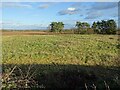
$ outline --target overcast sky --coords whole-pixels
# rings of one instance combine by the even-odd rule
[[[0,21],[0,23],[4,29],[43,29],[47,28],[49,24],[53,21],[60,21],[64,22],[65,26],[65,28],[74,28],[75,24],[76,21],[87,22],[91,24],[94,22],[92,21],[105,20],[112,19],[116,20],[117,23],[118,21],[118,3],[116,2],[79,2],[8,2],[4,2],[0,7],[2,11],[2,18]]]

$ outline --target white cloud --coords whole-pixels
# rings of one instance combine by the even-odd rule
[[[76,8],[71,7],[66,10],[74,11]]]
[[[50,8],[48,7],[53,6],[59,3],[57,2],[45,2],[47,3],[40,4],[38,7],[38,8],[43,9]]]
[[[6,2],[2,3],[2,7],[1,5],[0,7],[5,8],[3,7],[14,8],[31,8],[32,6],[28,4],[25,4],[17,2]]]
[[[102,3],[98,2],[100,3],[96,2],[91,9],[96,10],[104,10],[113,8],[118,7],[118,3],[116,2],[110,2],[106,3],[100,2]]]
[[[101,17],[103,14],[101,12],[97,11],[95,12],[89,12],[87,13],[87,17],[84,18],[86,19],[95,19]]]
[[[69,15],[78,14],[80,10],[81,9],[77,9],[75,8],[72,7],[68,8],[64,10],[59,11],[58,14],[61,15],[67,15],[68,14]]]
[[[27,24],[18,22],[8,21],[0,21],[0,30],[1,28],[4,29],[46,29],[47,27],[47,25],[43,24]]]

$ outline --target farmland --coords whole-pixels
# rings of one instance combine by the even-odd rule
[[[52,62],[60,64],[69,64],[88,65],[98,65],[103,63],[104,64],[109,66],[110,65],[114,65],[114,60],[117,58],[118,54],[117,46],[118,42],[117,40],[118,38],[117,36],[109,35],[105,36],[103,35],[62,35],[56,36],[58,35],[44,35],[40,36],[34,35],[36,36],[31,36],[27,35],[29,36],[3,36],[3,54],[3,63],[6,64],[13,64],[11,63],[18,64],[30,64],[34,63],[43,64],[51,64]]]
[[[2,51],[3,59],[2,57],[3,68],[3,72],[6,73],[6,69],[13,68],[15,65],[21,67],[24,73],[26,71],[25,67],[31,65],[33,65],[31,72],[39,68],[39,69],[36,73],[38,74],[43,73],[45,76],[48,75],[50,76],[46,79],[49,81],[44,81],[43,76],[42,78],[42,82],[38,77],[36,78],[40,81],[40,85],[44,85],[46,87],[50,87],[56,83],[57,83],[55,87],[67,87],[68,84],[62,85],[62,83],[60,83],[58,79],[62,80],[61,79],[60,75],[63,73],[69,77],[70,73],[73,77],[79,73],[79,72],[75,70],[80,70],[84,79],[85,73],[89,76],[89,75],[93,74],[98,77],[99,77],[98,81],[95,83],[101,83],[105,79],[111,81],[108,81],[109,85],[113,85],[111,84],[112,80],[116,80],[113,83],[115,84],[114,85],[110,87],[120,86],[119,85],[120,80],[115,78],[118,77],[119,79],[119,62],[118,57],[119,43],[119,39],[117,35],[99,35],[95,34],[87,35],[74,34],[46,35],[8,35],[8,34],[2,36]],[[56,76],[57,75],[55,73],[60,74]],[[92,78],[91,76],[91,80],[93,80]],[[73,86],[77,87],[74,85],[73,85]],[[65,68],[65,73],[64,71]]]

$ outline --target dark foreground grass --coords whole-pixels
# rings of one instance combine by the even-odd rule
[[[73,90],[83,90],[79,88],[84,88],[85,90],[85,84],[86,84],[88,88],[92,88],[93,84],[97,87],[97,90],[104,90],[102,89],[106,88],[105,83],[105,81],[110,88],[110,89],[114,89],[118,90],[119,87],[120,89],[120,67],[113,66],[113,67],[95,66],[74,65],[58,65],[53,63],[54,64],[41,64],[23,65],[13,65],[15,64],[3,65],[3,68],[3,72],[6,72],[3,77],[6,78],[6,80],[4,78],[3,86],[7,88],[57,88],[73,88]],[[8,74],[5,70],[8,70]],[[9,70],[10,71],[12,71],[11,75],[10,73]],[[7,75],[9,75],[8,79],[7,77]],[[15,68],[14,69],[14,70],[11,69]]]

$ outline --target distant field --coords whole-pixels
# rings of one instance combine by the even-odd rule
[[[64,30],[63,32],[59,33],[50,32],[47,30],[37,30],[33,31],[32,29],[32,31],[28,30],[24,31],[26,30],[21,31],[23,30],[19,31],[11,31],[7,30],[9,31],[5,30],[7,31],[2,31],[2,35],[48,35],[61,34],[72,34],[74,32],[70,30]]]
[[[38,31],[4,31],[3,30],[2,35],[39,35],[50,34],[48,32]]]
[[[3,59],[3,63],[6,64],[13,64],[11,63],[18,64],[27,64],[31,63],[48,64],[56,63],[59,64],[69,64],[88,65],[110,65],[114,65],[115,61],[114,61],[118,56],[118,51],[117,47],[118,43],[118,36],[116,35],[74,35],[70,34],[72,35],[41,35],[23,35],[25,36],[17,35],[13,36],[9,35],[5,36],[3,35],[2,45],[3,45],[2,49]]]

